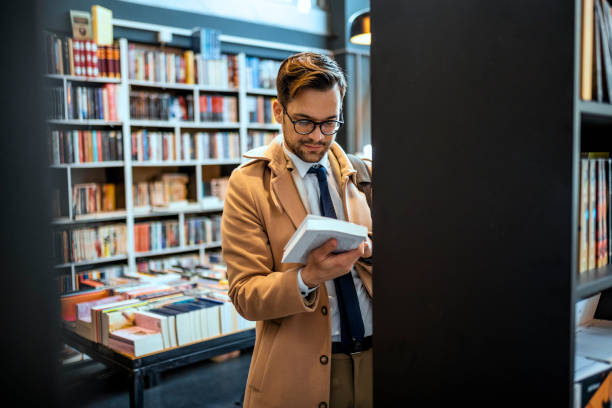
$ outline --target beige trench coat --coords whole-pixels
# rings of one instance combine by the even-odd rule
[[[230,288],[229,294],[238,312],[246,319],[256,321],[256,339],[245,393],[244,408],[272,407],[293,408],[305,407],[316,408],[323,402],[329,405],[331,350],[331,324],[326,286],[322,285],[306,303],[298,290],[297,275],[300,264],[281,264],[284,246],[307,214],[291,175],[292,165],[283,150],[280,136],[259,156],[246,156],[253,160],[237,168],[231,175],[224,206],[222,226],[222,241],[223,255],[227,264]],[[355,171],[340,146],[334,143],[329,150],[330,163],[338,184],[348,220],[368,227],[371,236],[372,226],[370,210],[364,195],[355,185]],[[368,294],[372,296],[372,269],[358,260],[357,268]],[[370,249],[363,257],[370,257]]]

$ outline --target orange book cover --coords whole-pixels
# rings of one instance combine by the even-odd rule
[[[113,57],[114,73],[113,77],[116,78],[120,78],[120,50],[118,45],[113,45],[112,49],[113,53]]]
[[[104,297],[112,296],[109,289],[97,289],[95,290],[67,295],[65,295],[60,298],[61,308],[61,316],[64,321],[75,321],[76,317],[76,304],[84,302],[105,298]]]
[[[101,131],[96,131],[97,154],[97,160],[98,162],[102,162],[104,160],[103,157],[102,136]]]

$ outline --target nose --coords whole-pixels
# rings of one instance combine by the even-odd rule
[[[326,136],[322,133],[320,125],[315,125],[315,127],[311,134],[310,135],[315,142],[318,142],[324,139],[325,137]]]

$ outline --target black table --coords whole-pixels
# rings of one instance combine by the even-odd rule
[[[92,358],[108,366],[117,368],[127,373],[130,380],[130,408],[144,408],[144,376],[158,377],[160,373],[166,370],[183,366],[233,351],[251,347],[255,344],[255,329],[249,329],[182,346],[169,349],[139,357],[131,357],[126,354],[120,353],[99,343],[94,342],[80,336],[67,328],[63,328],[62,333],[63,341],[67,344]]]

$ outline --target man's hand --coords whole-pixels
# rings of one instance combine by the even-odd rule
[[[364,253],[365,240],[356,249],[338,254],[331,253],[337,248],[337,241],[334,239],[330,239],[320,247],[312,251],[307,258],[307,262],[301,273],[302,280],[310,289],[327,281],[343,275],[350,271],[354,264]]]

